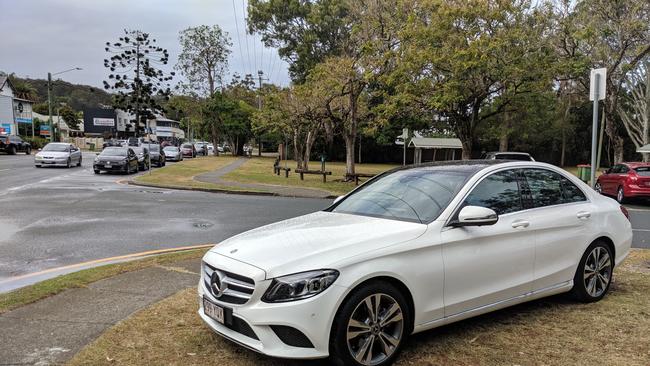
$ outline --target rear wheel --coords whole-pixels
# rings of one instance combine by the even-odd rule
[[[31,147],[28,146],[25,151],[26,156],[27,155],[31,155]]]
[[[626,201],[625,194],[624,196],[624,191],[623,187],[619,187],[617,191],[617,195],[616,198],[618,202],[622,204],[623,203]]]
[[[71,158],[69,157],[66,163],[66,168],[70,168],[71,166]]]
[[[7,153],[10,155],[15,155],[16,153],[16,147],[14,145],[10,145],[8,148]]]
[[[574,285],[572,291],[573,296],[580,301],[585,302],[594,302],[603,298],[608,291],[612,280],[614,263],[613,255],[608,245],[601,241],[596,241],[589,246],[585,252],[580,262],[574,278]]]
[[[335,364],[342,365],[382,366],[391,364],[397,356],[406,338],[410,332],[411,317],[405,297],[397,288],[388,283],[372,282],[358,289],[349,297],[338,311],[334,321],[330,339],[330,355]]]
[[[96,170],[95,168],[94,173],[95,174],[100,174],[100,170]]]

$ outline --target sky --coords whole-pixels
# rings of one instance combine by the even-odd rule
[[[178,40],[179,31],[199,25],[218,25],[231,36],[232,44],[228,75],[235,73],[257,75],[257,70],[263,70],[270,83],[287,86],[290,82],[287,72],[287,64],[279,58],[275,49],[265,48],[258,35],[247,35],[244,14],[247,0],[57,0],[0,0],[0,71],[16,74],[21,77],[46,78],[48,72],[54,73],[79,66],[84,70],[68,72],[55,77],[71,82],[103,87],[102,80],[107,79],[108,71],[103,65],[103,59],[108,58],[104,48],[105,42],[116,42],[125,29],[137,29],[147,32],[157,40],[157,44],[169,51],[170,59],[165,71],[172,71],[181,50]],[[228,82],[232,77],[226,76]]]

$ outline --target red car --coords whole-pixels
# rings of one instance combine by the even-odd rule
[[[595,188],[599,193],[606,195],[615,196],[619,203],[623,203],[627,198],[638,197],[650,197],[650,163],[631,162],[617,164],[598,177]]]
[[[182,144],[180,148],[181,154],[182,152],[183,157],[195,158],[197,154],[197,152],[193,144]]]

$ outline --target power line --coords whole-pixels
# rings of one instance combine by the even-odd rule
[[[249,46],[248,38],[248,32],[245,28],[245,35],[247,54],[250,68],[251,67],[253,66],[253,63],[251,62]],[[244,19],[246,19],[246,6],[245,8],[246,3],[244,2],[247,0],[242,0],[242,4],[243,14]],[[253,75],[253,73],[249,73],[252,75]]]
[[[254,75],[258,69],[257,62],[257,58],[256,51],[257,47],[256,43],[255,36],[254,34],[251,34],[252,38],[253,53],[253,57],[255,70],[253,70],[252,74]],[[247,18],[246,13],[246,0],[242,0],[242,5],[244,12],[244,17]],[[248,31],[246,33],[248,36]]]
[[[232,0],[234,15],[235,19],[237,36],[240,55],[244,69],[246,69],[245,61],[243,52],[242,47],[240,33],[238,25],[238,20],[236,8],[235,4],[235,0]]]

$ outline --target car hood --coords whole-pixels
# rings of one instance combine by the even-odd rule
[[[120,162],[125,160],[127,158],[123,156],[112,156],[108,155],[104,156],[101,155],[97,157],[97,160],[103,161]]]
[[[38,153],[37,152],[36,156],[43,157],[50,157],[59,158],[68,157],[70,154],[67,152],[46,151],[45,151],[42,151]]]
[[[426,225],[422,224],[347,214],[322,211],[268,225],[239,234],[215,246],[211,251],[255,266],[265,271],[268,278],[304,271],[329,267],[338,261],[370,251],[416,238],[426,231]]]

